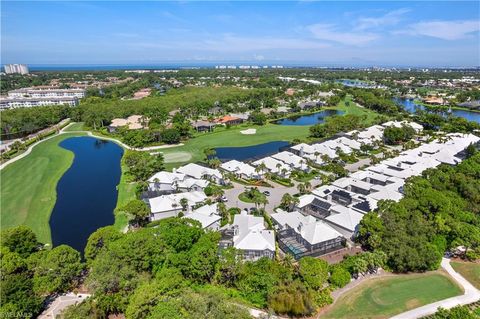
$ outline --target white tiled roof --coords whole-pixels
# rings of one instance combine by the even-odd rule
[[[177,172],[199,179],[204,178],[202,177],[206,175],[210,176],[214,176],[218,178],[222,178],[222,176],[219,170],[206,167],[193,163],[189,163],[189,164],[182,166],[177,169]]]
[[[152,213],[159,213],[176,209],[181,208],[180,201],[182,198],[186,198],[190,207],[207,199],[207,197],[203,191],[195,191],[193,192],[188,192],[172,194],[167,195],[163,195],[149,199],[150,208]]]
[[[298,233],[308,242],[313,245],[319,243],[340,237],[344,237],[340,233],[324,222],[316,220],[313,216],[304,216],[298,212],[286,212],[282,211],[271,215],[272,219],[274,219],[276,223],[282,225],[282,226],[287,225]]]

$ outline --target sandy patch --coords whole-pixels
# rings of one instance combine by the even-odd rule
[[[173,152],[175,153],[170,153],[164,154],[164,162],[167,163],[184,162],[189,161],[192,157],[192,155],[188,152]]]
[[[241,134],[248,135],[252,135],[256,134],[256,129],[246,129],[248,130],[244,130],[240,131]]]

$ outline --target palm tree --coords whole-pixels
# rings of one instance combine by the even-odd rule
[[[213,168],[217,168],[221,165],[221,161],[217,158],[213,158],[208,161],[210,167]]]
[[[255,169],[255,171],[257,174],[262,173],[266,170],[266,164],[265,166],[264,162],[261,162]]]
[[[295,261],[295,260],[292,254],[288,253],[287,252],[281,261],[282,266],[283,266],[288,269],[293,269]]]
[[[310,190],[312,186],[310,182],[308,181],[307,180],[304,184],[306,192],[307,191],[308,191]]]
[[[227,224],[229,221],[229,216],[228,211],[225,204],[222,202],[221,202],[217,204],[218,212],[222,219],[222,220],[226,220]]]
[[[306,192],[305,185],[302,183],[301,183],[297,185],[297,188],[300,193],[303,194]]]
[[[217,201],[224,195],[224,191],[219,187],[213,187],[212,190],[212,195]]]
[[[185,198],[181,198],[180,201],[180,205],[181,205],[183,210],[186,211],[188,207],[188,200]]]
[[[298,197],[294,197],[293,195],[292,200],[292,206],[291,210],[300,203],[300,201]]]
[[[331,159],[330,158],[327,154],[323,154],[321,157],[323,163],[327,164],[330,163]]]
[[[216,150],[212,148],[208,148],[204,150],[204,153],[206,157],[206,159],[209,159],[215,156],[216,154]]]
[[[286,193],[282,196],[281,200],[281,204],[282,208],[289,210],[292,204],[293,200],[293,196],[288,193]]]
[[[262,174],[268,172],[268,170],[264,162],[262,162],[257,166],[255,172],[256,170],[257,174],[261,173]],[[258,172],[257,170],[258,168]]]
[[[277,172],[280,172],[280,169],[282,165],[279,163],[276,164]]]

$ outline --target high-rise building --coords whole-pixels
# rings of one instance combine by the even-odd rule
[[[28,66],[25,64],[5,64],[4,67],[5,73],[8,74],[16,74],[14,73],[21,74],[28,74],[29,72]]]

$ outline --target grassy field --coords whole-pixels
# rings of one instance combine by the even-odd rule
[[[84,129],[84,123],[82,122],[74,122],[71,124],[63,130],[68,132],[75,131],[83,131]]]
[[[58,144],[62,141],[71,137],[85,135],[81,133],[72,133],[57,136],[41,143],[33,148],[31,154],[11,164],[0,171],[1,178],[0,199],[0,224],[3,229],[23,224],[32,228],[41,242],[51,244],[51,236],[49,224],[50,215],[56,201],[56,187],[59,180],[72,164],[74,156],[72,152],[62,148]],[[125,174],[125,170],[122,166],[122,176],[118,188],[118,194],[117,207],[121,207],[135,197],[135,184],[129,182]],[[115,214],[115,226],[121,231],[127,224],[127,217],[122,214]]]
[[[204,150],[208,148],[223,147],[237,147],[255,145],[275,141],[291,141],[295,139],[306,139],[309,134],[309,126],[286,126],[271,124],[267,124],[263,126],[245,125],[238,125],[229,129],[221,128],[209,133],[203,133],[185,142],[183,146],[176,147],[162,150],[166,158],[173,158],[180,153],[184,158],[188,158],[185,153],[190,154],[191,158],[187,161],[192,162],[204,160]],[[253,135],[244,135],[239,132],[247,128],[254,128],[258,131]],[[169,169],[183,164],[182,162],[171,162],[166,165]]]
[[[480,264],[478,263],[469,262],[453,261],[451,264],[455,271],[459,273],[473,285],[477,288],[480,289]]]
[[[0,171],[1,177],[0,200],[0,224],[2,229],[24,224],[32,228],[37,235],[39,240],[44,243],[51,243],[51,238],[49,224],[49,217],[56,201],[56,187],[57,183],[66,170],[70,167],[74,157],[72,152],[57,146],[62,141],[70,137],[78,136],[82,134],[62,134],[41,143],[33,148],[29,155],[11,164]]]
[[[379,114],[369,109],[358,106],[355,102],[352,101],[352,97],[348,95],[347,94],[346,98],[341,101],[340,102],[337,106],[333,107],[329,107],[326,109],[334,109],[339,110],[345,112],[345,114],[350,114],[360,116],[366,116],[366,125],[370,125],[373,121]]]
[[[136,183],[131,183],[126,173],[126,168],[123,164],[121,168],[122,170],[122,174],[120,182],[118,186],[118,195],[116,209],[122,207],[132,200],[136,198],[135,193]],[[123,213],[119,212],[115,212],[115,226],[118,230],[122,231],[128,223],[128,217]]]
[[[392,276],[368,280],[353,288],[338,299],[332,307],[322,318],[348,319],[352,318],[387,318],[393,315],[427,304],[461,294],[463,290],[442,272],[430,272],[429,273]]]
[[[217,128],[214,132],[208,133],[199,133],[193,138],[185,142],[183,146],[163,150],[166,160],[166,167],[171,168],[179,166],[187,162],[194,162],[204,160],[204,155],[203,151],[208,148],[223,147],[239,147],[260,144],[275,141],[292,141],[296,139],[304,140],[308,140],[309,132],[309,126],[283,126],[269,123],[263,126],[258,126],[246,124],[233,127],[229,129],[221,128]],[[340,110],[346,113],[366,117],[366,125],[370,125],[379,113],[360,107],[352,101],[349,95],[346,99],[341,101],[337,106],[327,108]],[[258,131],[253,135],[244,135],[239,132],[248,128],[254,128]],[[349,102],[348,107],[345,102]],[[176,161],[177,158],[182,160]]]

